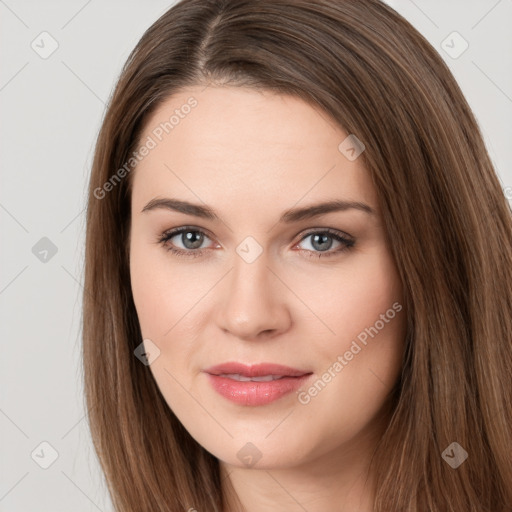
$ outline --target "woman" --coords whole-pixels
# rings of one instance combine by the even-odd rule
[[[85,384],[92,436],[116,509],[120,511],[430,511],[512,511],[512,384],[512,217],[473,115],[456,82],[436,52],[408,22],[378,0],[282,0],[218,1],[182,0],[148,29],[127,61],[110,102],[98,140],[90,183],[87,222],[83,337]]]

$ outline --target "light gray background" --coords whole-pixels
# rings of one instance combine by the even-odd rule
[[[0,69],[1,155],[0,219],[1,226],[0,279],[1,336],[0,429],[0,512],[113,511],[87,429],[81,381],[80,334],[85,193],[95,140],[107,101],[124,61],[144,31],[174,3],[162,0],[101,1],[97,0],[47,1],[0,0],[1,50],[2,65]],[[428,38],[449,65],[475,113],[508,198],[512,200],[512,38],[509,29],[512,18],[512,0],[388,0],[390,4]],[[57,253],[36,256],[32,249],[45,236],[56,246]],[[441,45],[451,45],[451,53],[460,49],[461,40],[449,35],[456,30],[470,45],[457,59],[447,54]],[[39,52],[51,49],[49,36],[38,36],[46,30],[58,44],[57,50],[45,60],[31,46],[33,40]],[[51,462],[52,448],[39,444],[46,441],[59,455],[46,470],[39,465]]]

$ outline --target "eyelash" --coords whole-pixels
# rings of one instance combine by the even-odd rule
[[[344,245],[336,250],[320,251],[314,251],[306,249],[301,249],[300,252],[306,252],[308,257],[332,257],[346,251],[350,250],[355,244],[354,240],[343,235],[342,232],[329,228],[308,231],[297,243],[301,242],[311,235],[320,234],[327,234]],[[161,234],[157,241],[160,244],[168,251],[179,257],[192,258],[201,256],[206,249],[192,249],[186,250],[178,249],[170,245],[166,245],[169,240],[178,235],[185,232],[193,232],[202,234],[209,238],[207,234],[203,230],[188,226],[184,226],[176,229],[169,230]]]

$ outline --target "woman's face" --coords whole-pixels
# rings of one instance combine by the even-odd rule
[[[298,466],[320,456],[362,454],[366,442],[377,428],[389,394],[400,373],[405,326],[401,284],[385,237],[376,191],[358,153],[362,149],[323,112],[294,97],[241,88],[212,86],[192,88],[170,97],[150,118],[140,140],[147,146],[133,176],[130,264],[133,295],[151,371],[168,405],[193,437],[207,450],[227,464],[242,467],[272,468]],[[181,234],[170,231],[185,228]]]

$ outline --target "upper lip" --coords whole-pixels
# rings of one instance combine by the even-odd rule
[[[205,372],[214,375],[238,374],[247,377],[258,377],[271,375],[295,377],[303,376],[312,373],[310,372],[278,364],[270,363],[246,364],[235,362],[226,362],[206,369]]]

